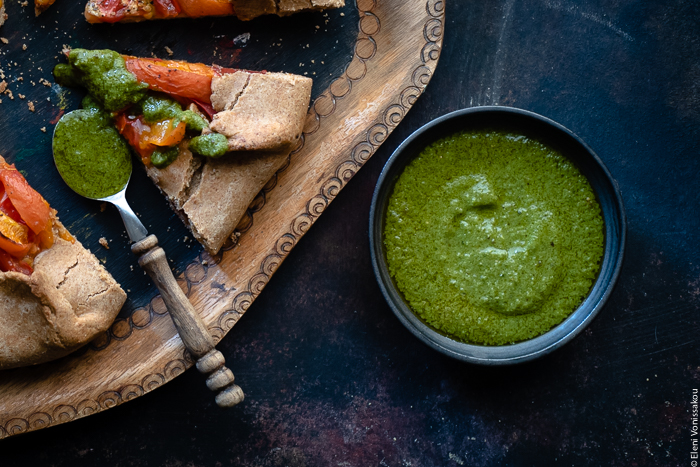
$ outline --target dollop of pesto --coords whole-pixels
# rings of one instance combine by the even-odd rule
[[[179,154],[179,150],[177,146],[167,147],[168,148],[156,149],[151,155],[151,161],[152,165],[156,167],[161,169],[166,167],[176,160]]]
[[[126,69],[125,61],[119,53],[109,50],[98,50],[72,49],[68,56],[68,64],[58,64],[54,69],[54,76],[57,83],[64,86],[83,86],[96,99],[100,102],[106,111],[111,112],[118,111],[138,102],[145,96],[148,85],[138,81],[136,77]]]
[[[192,138],[189,143],[189,149],[193,152],[208,157],[218,157],[222,156],[228,152],[228,141],[225,136],[218,133],[210,133]]]
[[[201,132],[204,128],[209,127],[207,121],[199,115],[190,110],[183,110],[179,102],[165,95],[153,95],[149,94],[135,106],[131,113],[136,114],[142,114],[146,122],[153,123],[169,119],[173,120],[173,126],[176,126],[185,121],[187,131],[194,131]]]
[[[55,164],[64,181],[77,193],[88,198],[98,199],[116,194],[126,186],[132,171],[131,154],[129,146],[114,127],[110,115],[96,105],[94,100],[88,99],[86,108],[73,111],[63,116],[55,127],[53,142],[53,149]]]
[[[140,101],[139,106],[145,121],[149,123],[153,123],[168,119],[174,119],[180,117],[183,113],[181,105],[175,100],[165,96],[157,95],[149,95]],[[138,114],[138,109],[134,111]]]
[[[505,345],[536,337],[558,324],[577,308],[589,292],[600,266],[604,245],[603,222],[598,204],[587,180],[567,158],[547,146],[523,136],[493,131],[457,133],[433,143],[409,164],[396,182],[387,210],[384,237],[389,270],[414,312],[436,329],[461,341],[483,345]]]
[[[180,119],[186,123],[186,129],[189,131],[194,131],[201,132],[203,129],[208,127],[207,121],[199,115],[194,112],[190,110],[186,110],[181,113]]]

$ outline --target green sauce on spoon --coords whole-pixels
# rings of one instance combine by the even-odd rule
[[[73,111],[63,116],[55,127],[53,141],[53,148],[55,164],[61,176],[70,187],[79,194],[88,198],[99,199],[114,195],[123,189],[128,182],[132,172],[131,152],[128,145],[115,128],[108,113],[96,107],[87,108]]]

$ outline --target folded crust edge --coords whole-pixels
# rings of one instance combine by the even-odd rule
[[[126,294],[94,256],[77,241],[73,243],[58,238],[51,248],[36,256],[32,276],[14,272],[0,272],[0,370],[43,363],[65,356],[81,347],[109,328],[126,300]]]

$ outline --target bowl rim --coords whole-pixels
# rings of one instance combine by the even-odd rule
[[[374,273],[383,295],[393,312],[407,329],[427,345],[444,354],[462,361],[485,365],[509,365],[533,360],[548,354],[569,342],[591,323],[606,303],[617,281],[623,262],[626,239],[627,223],[619,186],[603,162],[587,143],[566,127],[546,117],[527,110],[504,106],[480,106],[454,111],[432,120],[415,131],[399,145],[386,162],[377,181],[370,206],[369,233],[371,259]],[[595,170],[599,171],[600,181],[606,185],[605,199],[593,184],[590,176],[586,176],[598,198],[605,224],[605,249],[598,276],[588,295],[577,309],[560,323],[540,336],[510,345],[488,346],[463,343],[450,338],[438,332],[417,317],[403,299],[388,272],[382,239],[384,210],[396,179],[412,157],[406,155],[412,146],[419,144],[423,148],[431,142],[423,143],[416,142],[430,132],[439,132],[440,127],[467,116],[488,113],[506,114],[516,119],[531,120],[550,128],[559,136],[569,139],[594,161]],[[601,198],[610,201],[604,207]],[[432,138],[433,142],[439,139],[439,135]]]

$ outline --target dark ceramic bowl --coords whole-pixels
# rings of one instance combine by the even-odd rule
[[[513,364],[532,360],[549,353],[570,341],[590,323],[601,309],[612,291],[622,265],[625,241],[626,223],[620,192],[610,173],[590,147],[570,131],[556,122],[529,111],[499,106],[491,106],[460,110],[435,119],[415,132],[400,145],[387,162],[379,178],[373,197],[370,214],[370,245],[374,271],[383,294],[396,316],[413,334],[431,347],[449,356],[465,361],[487,365]],[[605,230],[605,247],[601,267],[596,281],[582,304],[560,324],[540,336],[511,345],[487,346],[462,343],[438,331],[414,314],[397,287],[388,270],[383,240],[383,234],[386,210],[395,182],[407,164],[432,142],[460,131],[487,127],[522,134],[536,139],[558,150],[572,161],[587,178],[595,193],[603,214]]]

